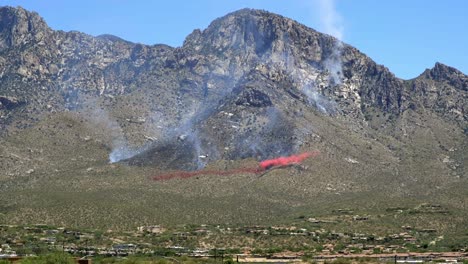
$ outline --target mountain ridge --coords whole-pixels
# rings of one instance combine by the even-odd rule
[[[467,148],[467,76],[457,70],[439,63],[413,80],[402,80],[357,49],[287,18],[264,11],[246,9],[231,13],[214,21],[205,30],[194,30],[180,47],[131,43],[114,36],[92,36],[82,33],[50,30],[39,16],[23,9],[0,8],[0,32],[0,103],[0,169],[0,201],[15,205],[11,211],[0,211],[0,220],[18,223],[32,221],[35,214],[44,215],[49,223],[75,223],[79,218],[85,226],[134,225],[138,222],[230,222],[272,221],[304,212],[320,212],[339,207],[385,208],[387,204],[435,202],[457,210],[463,205],[452,197],[467,198],[456,189],[466,186]],[[286,168],[273,171],[260,179],[242,173],[228,177],[202,175],[196,179],[176,180],[153,184],[149,179],[170,170],[224,170],[258,165],[259,160],[319,149],[321,156],[304,161],[304,169]],[[16,19],[22,30],[15,32],[11,12],[27,19]],[[61,204],[76,208],[60,219]],[[43,26],[44,33],[34,26],[29,27],[29,19]],[[80,210],[93,211],[91,220],[80,214]],[[18,194],[31,193],[13,200]],[[160,214],[147,208],[158,208]],[[236,216],[236,209],[245,213]]]

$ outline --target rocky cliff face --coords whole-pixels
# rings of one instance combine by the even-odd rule
[[[36,221],[39,214],[48,224],[87,223],[91,226],[137,222],[153,223],[157,220],[169,223],[206,222],[250,222],[284,218],[300,211],[349,207],[361,210],[362,206],[386,208],[391,201],[400,206],[409,201],[445,203],[461,210],[464,197],[452,198],[466,190],[467,109],[468,79],[465,74],[439,63],[413,80],[402,80],[355,48],[284,17],[264,11],[244,9],[215,20],[205,30],[194,30],[180,47],[135,44],[110,35],[94,37],[78,32],[63,32],[50,29],[39,15],[20,8],[2,7],[0,11],[0,188],[0,222],[20,223]],[[277,170],[262,178],[241,173],[227,177],[202,175],[197,179],[150,184],[148,178],[167,170],[192,170],[204,168],[219,170],[255,167],[258,160],[317,149],[322,153],[314,159],[306,160],[302,169],[288,168]]]
[[[467,92],[468,88],[468,79],[466,75],[453,68],[437,62],[434,67],[425,71],[417,78],[408,82],[409,89],[413,96],[412,105],[414,107],[420,106],[430,109],[449,120],[453,120],[460,124],[461,126],[466,128],[468,117],[466,110],[468,107],[468,96]]]
[[[71,110],[88,114],[103,110],[109,115],[122,134],[120,141],[128,141],[125,148],[133,144],[146,147],[128,154],[116,154],[119,160],[140,152],[133,164],[150,164],[155,162],[155,150],[165,148],[165,144],[174,144],[176,150],[182,136],[191,142],[181,143],[181,154],[191,153],[192,163],[180,166],[197,168],[213,160],[251,157],[264,158],[298,151],[307,140],[305,131],[309,130],[305,113],[332,117],[336,120],[345,120],[354,130],[372,129],[391,136],[396,134],[395,129],[382,129],[396,125],[396,120],[408,111],[429,111],[462,128],[466,128],[467,76],[457,70],[438,63],[415,80],[405,81],[397,78],[386,68],[377,64],[356,49],[287,18],[264,11],[244,9],[217,19],[205,30],[196,30],[188,36],[182,47],[174,48],[163,45],[148,46],[129,42],[109,35],[95,37],[77,32],[64,32],[51,30],[39,15],[20,8],[0,8],[0,70],[1,122],[4,134],[15,133],[49,114]],[[159,142],[145,145],[143,136],[159,137]],[[197,156],[210,156],[203,163]],[[143,123],[146,129],[139,129]],[[275,150],[270,147],[273,141]]]

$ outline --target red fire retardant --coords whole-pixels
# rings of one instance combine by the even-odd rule
[[[286,157],[281,157],[273,159],[263,161],[259,163],[259,167],[255,168],[247,168],[239,169],[224,171],[213,170],[197,171],[190,172],[186,171],[177,171],[170,173],[154,176],[153,180],[159,181],[172,179],[175,178],[189,178],[201,175],[224,175],[222,176],[244,173],[248,173],[257,174],[262,173],[267,170],[273,167],[278,167],[290,165],[295,164],[299,164],[306,159],[310,157],[316,157],[319,153],[318,151],[314,151]]]
[[[294,164],[299,164],[304,160],[310,157],[313,157],[319,154],[318,150],[313,152],[308,152],[297,155],[294,155],[286,157],[281,157],[260,162],[260,167],[265,170],[270,168],[273,167],[280,166],[284,166]]]

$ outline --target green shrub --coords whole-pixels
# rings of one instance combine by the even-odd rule
[[[332,260],[332,264],[350,264],[351,262],[351,260],[349,259],[339,258],[337,259],[333,261]]]
[[[61,253],[51,253],[53,254],[49,254],[37,257],[29,257],[24,259],[19,263],[24,264],[75,264],[75,263],[74,259],[67,254]]]

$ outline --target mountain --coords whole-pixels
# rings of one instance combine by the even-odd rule
[[[287,221],[301,214],[326,214],[337,208],[350,208],[367,212],[379,212],[393,206],[416,206],[421,203],[439,203],[454,212],[452,226],[438,226],[448,233],[455,226],[466,224],[464,205],[467,199],[467,115],[468,77],[454,68],[438,63],[413,80],[402,80],[355,48],[282,16],[259,10],[242,9],[215,20],[204,30],[194,30],[180,47],[137,44],[109,35],[95,37],[78,32],[52,31],[38,14],[21,8],[3,7],[0,11],[0,157],[0,218],[2,222],[25,223],[37,221],[59,225],[125,228],[148,223],[200,223],[207,222],[254,223]],[[226,170],[257,166],[259,160],[314,150],[320,151],[320,155],[305,161],[304,169],[286,168],[275,170],[262,177],[243,172],[230,176],[210,175],[159,182],[152,181],[150,177],[174,170]],[[437,225],[443,219],[427,217],[420,224]]]

